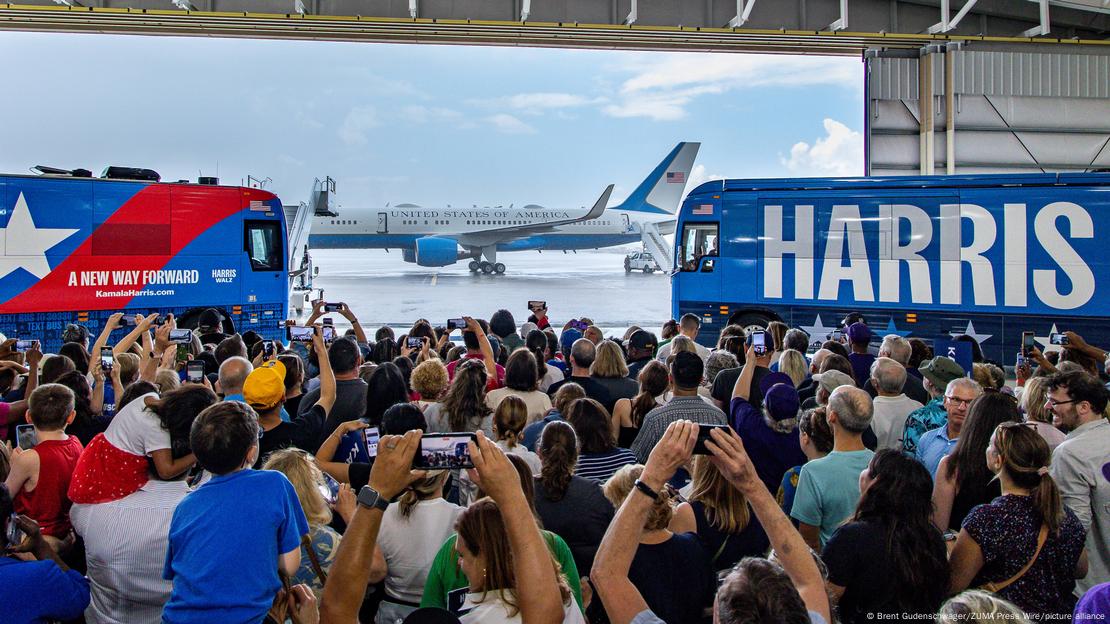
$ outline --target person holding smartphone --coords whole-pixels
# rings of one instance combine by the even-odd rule
[[[6,622],[27,622],[66,621],[79,619],[90,602],[89,581],[80,572],[70,569],[42,534],[37,522],[27,516],[13,514],[12,500],[5,488],[0,488],[0,550],[11,555],[0,557],[0,617]],[[28,561],[20,556],[33,558]]]
[[[531,313],[526,322],[534,323],[539,330],[544,330],[550,327],[550,322],[548,318],[548,309],[546,301],[534,301],[529,304]]]
[[[453,382],[457,366],[462,362],[468,360],[479,360],[484,363],[487,374],[487,383],[486,390],[490,391],[504,386],[505,374],[504,368],[495,361],[491,344],[481,324],[472,317],[463,317],[467,327],[463,330],[463,337],[466,348],[466,354],[462,359],[450,362],[447,367],[449,377]]]

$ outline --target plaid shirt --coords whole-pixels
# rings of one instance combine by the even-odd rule
[[[630,449],[636,455],[638,463],[645,464],[651,451],[661,438],[671,423],[680,420],[688,420],[701,424],[728,424],[725,414],[718,408],[707,403],[699,396],[691,397],[675,397],[666,405],[655,408],[646,414],[642,425]]]

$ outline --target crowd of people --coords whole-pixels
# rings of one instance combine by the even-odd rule
[[[875,335],[859,313],[844,318],[840,340],[823,340],[776,321],[764,329],[727,325],[714,346],[699,344],[700,319],[692,314],[664,324],[659,335],[638,326],[610,339],[589,319],[571,319],[558,332],[541,308],[520,325],[508,309],[484,319],[466,317],[458,345],[451,330],[420,319],[400,336],[386,326],[369,336],[351,309],[318,303],[303,324],[310,339],[286,342],[233,333],[214,308],[183,341],[172,317],[112,315],[95,340],[81,324],[67,327],[59,353],[17,352],[14,339],[0,343],[0,477],[0,622],[170,623],[543,622],[638,624],[852,623],[879,620],[1104,620],[1110,613],[1110,357],[1074,333],[1059,354],[1032,349],[1014,384],[974,345],[971,371],[914,338]],[[352,329],[325,342],[332,315],[341,315]]]

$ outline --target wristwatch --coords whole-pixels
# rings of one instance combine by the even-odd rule
[[[362,487],[357,497],[357,503],[367,508],[376,508],[384,512],[388,508],[390,501],[381,495],[375,490],[368,485]]]

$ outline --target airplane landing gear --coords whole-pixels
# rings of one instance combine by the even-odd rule
[[[498,262],[493,265],[493,271],[499,275],[504,274],[506,270],[506,266],[502,263]]]
[[[480,268],[482,272],[486,274],[490,274],[494,272],[495,268],[494,264],[486,261],[480,262]]]
[[[480,266],[479,262],[475,260],[471,260],[468,264],[468,268],[470,272],[474,273],[479,271],[481,267]]]

